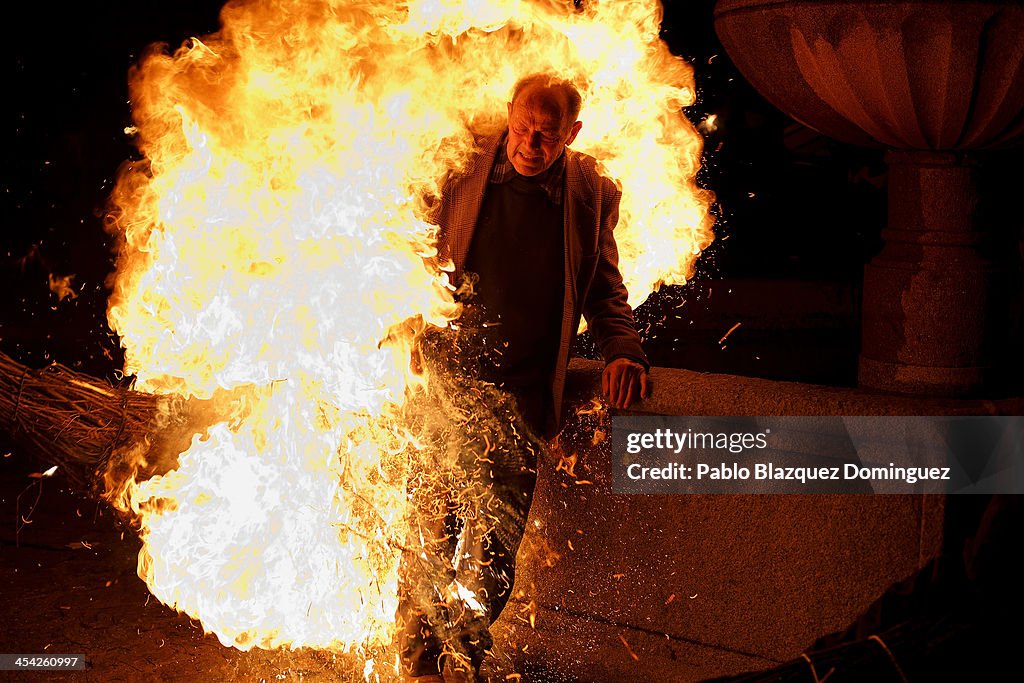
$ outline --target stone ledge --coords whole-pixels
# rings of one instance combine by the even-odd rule
[[[851,388],[825,386],[720,374],[704,373],[682,369],[653,367],[650,374],[653,385],[652,397],[621,414],[651,415],[768,416],[796,415],[817,416],[927,415],[1024,415],[1024,396],[993,399],[952,399],[908,396]],[[602,365],[599,361],[574,359],[570,365],[567,393],[567,401],[585,401],[598,392]]]
[[[593,485],[579,486],[552,462],[542,461],[537,493],[519,562],[516,591],[523,591],[522,601],[510,604],[496,628],[519,671],[533,673],[535,682],[632,680],[691,681],[760,668],[797,657],[819,637],[846,628],[893,583],[908,577],[938,554],[942,541],[945,496],[832,495],[614,496],[610,490],[610,451],[606,439],[602,445],[579,450],[576,474],[583,472]],[[1021,409],[1022,399],[974,400],[923,399],[847,389],[653,367],[654,396],[629,413],[667,415],[812,415],[1015,414]],[[575,360],[570,369],[570,400],[587,401],[597,392],[601,363]],[[524,624],[525,607],[533,600],[538,630]],[[633,659],[620,637],[625,639],[639,659]]]

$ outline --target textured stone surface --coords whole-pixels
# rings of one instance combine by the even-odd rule
[[[531,531],[520,557],[519,588],[525,593],[503,618],[504,635],[520,646],[529,642],[532,657],[518,656],[521,668],[553,666],[568,680],[637,680],[640,675],[667,681],[687,681],[765,667],[796,657],[822,635],[845,628],[893,583],[906,577],[937,554],[941,545],[944,499],[940,496],[823,495],[819,496],[611,496],[609,451],[601,446],[579,450],[573,478],[551,461],[543,464]],[[631,413],[694,415],[768,415],[1011,414],[1023,406],[1019,400],[996,402],[925,400],[855,390],[654,368],[655,394]],[[572,375],[578,398],[593,394],[600,364],[575,360]],[[531,599],[538,604],[535,643],[521,619]],[[633,660],[620,635],[640,659]],[[563,634],[553,640],[543,637],[552,632]]]

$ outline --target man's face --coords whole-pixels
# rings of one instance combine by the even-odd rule
[[[558,158],[566,146],[574,140],[582,125],[579,121],[569,121],[568,103],[563,93],[557,90],[534,87],[521,92],[514,103],[508,103],[508,120],[509,128],[506,152],[510,161],[517,172],[524,176],[534,176],[548,169]]]

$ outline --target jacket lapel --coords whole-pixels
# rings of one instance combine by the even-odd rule
[[[589,241],[587,233],[595,224],[595,214],[586,190],[588,186],[576,154],[566,148],[566,186],[564,210],[564,295],[560,345],[552,382],[552,398],[556,425],[561,423],[562,402],[568,359],[572,341],[576,335],[578,322],[576,316],[578,298],[577,281],[585,243]]]
[[[592,241],[586,231],[592,231],[595,224],[595,217],[591,198],[586,191],[587,183],[575,152],[566,149],[566,188],[564,214],[565,267],[567,304],[575,302],[578,297],[576,279],[587,243]],[[576,307],[572,305],[568,309],[572,310]]]
[[[468,252],[473,236],[497,151],[503,135],[499,134],[482,139],[479,146],[480,152],[475,159],[473,168],[458,186],[459,196],[455,198],[459,209],[453,217],[450,236],[451,257],[455,265],[454,282],[460,282]]]

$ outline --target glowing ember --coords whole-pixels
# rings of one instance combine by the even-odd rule
[[[501,123],[510,87],[519,75],[551,69],[581,84],[584,126],[574,146],[599,158],[625,190],[617,232],[627,284],[637,302],[661,282],[682,282],[711,238],[707,196],[694,186],[702,141],[679,111],[694,100],[691,70],[658,40],[660,9],[656,1],[588,3],[585,9],[518,2],[277,2],[233,2],[224,8],[220,33],[188,42],[171,55],[155,47],[131,74],[134,135],[145,160],[125,165],[112,199],[111,228],[122,240],[108,316],[126,348],[126,370],[146,392],[208,398],[223,389],[233,393],[239,409],[180,455],[176,469],[142,483],[127,482],[122,503],[138,513],[144,542],[138,569],[156,597],[200,621],[224,643],[240,647],[305,646],[367,649],[391,642],[399,556],[407,525],[406,468],[416,445],[400,409],[417,380],[409,360],[410,339],[425,323],[442,324],[457,315],[445,273],[428,268],[434,236],[424,205],[450,170],[460,168],[472,150],[473,131]]]

